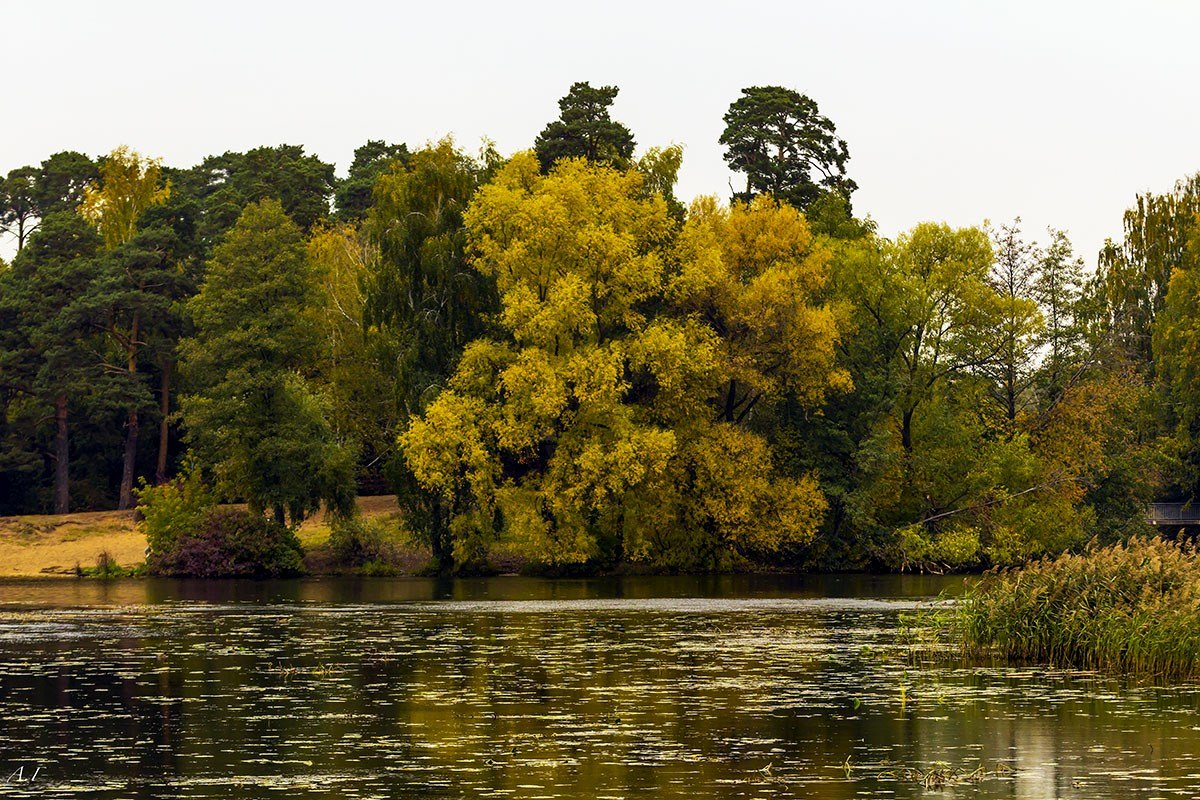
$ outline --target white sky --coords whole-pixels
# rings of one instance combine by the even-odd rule
[[[811,95],[849,143],[857,213],[869,213],[888,236],[929,218],[961,225],[1023,217],[1026,232],[1038,235],[1047,224],[1067,229],[1089,266],[1105,236],[1119,237],[1121,214],[1139,190],[1167,190],[1177,178],[1200,169],[1200,46],[1200,4],[1188,2],[984,2],[980,0],[857,2],[537,2],[506,0],[478,3],[179,1],[172,2],[0,0],[0,65],[9,87],[0,117],[0,171],[36,161],[65,148],[100,154],[123,142],[180,167],[211,154],[268,144],[299,143],[345,171],[355,147],[371,137],[418,145],[450,132],[471,149],[486,134],[506,153],[530,146],[573,80],[621,87],[613,116],[631,126],[639,145],[685,144],[679,195],[728,194],[730,178],[717,143],[725,109],[745,85],[780,84]]]

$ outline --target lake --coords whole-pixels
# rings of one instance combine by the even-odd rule
[[[894,635],[903,615],[962,585],[962,579],[908,576],[755,577],[577,579],[319,579],[284,582],[58,581],[0,583],[0,778],[3,797],[74,798],[1022,798],[1200,797],[1200,685],[1164,687],[1080,673],[916,662]],[[940,763],[942,774],[975,779],[938,790],[920,783]]]

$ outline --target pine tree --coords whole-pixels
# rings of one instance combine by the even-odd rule
[[[322,504],[346,512],[353,506],[353,453],[336,439],[327,419],[326,402],[310,387],[305,374],[318,357],[317,328],[307,316],[317,293],[315,274],[306,256],[303,234],[275,199],[250,204],[213,254],[201,291],[186,304],[195,326],[195,335],[181,343],[182,369],[193,390],[181,399],[187,438],[201,463],[212,467],[218,479],[218,488],[227,498],[244,498],[255,511],[271,509],[281,522],[287,512],[294,524]]]

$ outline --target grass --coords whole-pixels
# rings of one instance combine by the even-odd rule
[[[358,574],[368,576],[389,576],[422,574],[428,567],[431,557],[430,549],[414,542],[401,513],[398,509],[394,494],[385,496],[363,497],[358,498],[359,510],[364,520],[383,533],[379,557],[357,567],[348,567],[340,561],[331,544],[332,521],[327,514],[317,515],[305,521],[297,533],[305,552],[305,565],[311,574]]]
[[[93,567],[102,552],[107,552],[110,561],[130,566],[144,562],[145,538],[135,528],[132,512],[105,511],[62,515],[37,515],[0,518],[0,577],[75,576],[77,567]]]
[[[57,577],[73,577],[80,573],[114,575],[136,570],[145,560],[146,539],[135,527],[133,512],[102,511],[60,515],[39,515],[0,517],[0,578]],[[329,520],[322,514],[306,520],[298,532],[305,550],[313,554],[318,573],[330,534]],[[386,519],[390,515],[398,515],[395,496],[359,497],[359,508],[366,517]],[[411,561],[423,565],[429,555],[407,547],[404,568]]]
[[[950,606],[935,613],[933,620],[971,658],[997,656],[1011,662],[1178,679],[1200,677],[1200,555],[1194,545],[1139,537],[1127,543],[1044,559],[1016,569],[988,573]]]

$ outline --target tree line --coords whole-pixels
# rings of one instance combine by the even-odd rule
[[[633,131],[610,115],[618,88],[574,84],[530,150],[505,157],[489,144],[470,154],[449,138],[420,148],[374,140],[357,149],[346,178],[298,145],[229,152],[180,170],[122,147],[101,158],[61,152],[0,180],[0,222],[18,251],[0,278],[0,514],[133,506],[139,486],[185,475],[282,522],[296,523],[321,507],[352,515],[356,493],[392,492],[443,570],[480,567],[500,542],[564,570],[638,562],[664,569],[727,568],[753,564],[931,569],[1007,564],[1140,532],[1151,498],[1191,499],[1199,481],[1200,177],[1182,180],[1171,192],[1138,196],[1119,239],[1108,241],[1090,271],[1061,230],[1030,239],[1018,223],[965,229],[925,222],[890,240],[853,209],[848,146],[811,98],[782,87],[748,87],[729,107],[720,144],[744,185],[730,197],[681,201],[674,189],[684,150],[675,145],[637,150]]]

